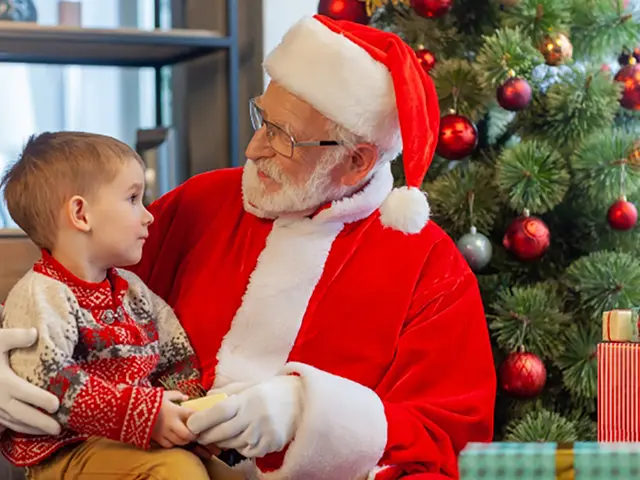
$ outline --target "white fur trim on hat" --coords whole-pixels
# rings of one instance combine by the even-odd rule
[[[355,134],[387,150],[399,153],[402,147],[394,87],[390,72],[385,65],[373,59],[368,52],[344,36],[334,32],[312,17],[305,17],[288,31],[279,45],[269,54],[264,63],[265,70],[272,79],[298,97],[307,102],[328,118]]]
[[[383,225],[408,234],[412,234],[419,233],[428,222],[430,215],[430,208],[426,198],[426,194],[417,188],[404,186],[395,189],[391,192],[380,207],[380,220]]]

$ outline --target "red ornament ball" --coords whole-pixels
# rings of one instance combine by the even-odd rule
[[[550,233],[546,224],[539,218],[525,214],[515,219],[507,229],[503,238],[503,246],[514,254],[520,261],[533,261],[538,259],[544,255],[550,245]]]
[[[437,154],[448,160],[458,160],[466,157],[472,153],[476,147],[478,142],[478,132],[476,127],[468,118],[454,113],[441,117],[438,144],[436,150]]]
[[[442,16],[448,12],[453,6],[453,0],[411,0],[411,6],[418,15],[428,18],[437,18]]]
[[[514,352],[509,355],[500,367],[498,374],[501,388],[507,393],[515,397],[526,398],[533,398],[540,394],[546,383],[547,374],[545,366],[541,359],[537,355],[527,352]]]
[[[609,208],[607,217],[609,225],[614,229],[624,231],[632,229],[636,225],[638,218],[638,213],[634,204],[623,199],[617,201]]]
[[[358,0],[319,0],[318,13],[326,16],[335,20],[346,20],[362,24],[368,24],[370,20],[369,16],[367,15],[366,2]]]
[[[436,62],[435,55],[430,51],[424,48],[418,48],[415,52],[418,59],[424,71],[427,73],[432,69]]]
[[[513,77],[508,79],[505,83],[498,88],[497,93],[497,100],[501,107],[510,111],[516,111],[524,109],[530,102],[532,98],[532,90],[529,84],[524,78]]]
[[[624,88],[620,103],[624,108],[632,110],[640,110],[640,64],[636,63],[627,65],[620,69],[614,77],[615,80],[623,84]]]

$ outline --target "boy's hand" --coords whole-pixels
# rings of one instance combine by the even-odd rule
[[[184,401],[189,398],[178,391],[169,391],[164,394],[163,402],[161,406],[160,411],[153,428],[151,439],[160,445],[165,448],[171,448],[175,446],[183,446],[196,440],[196,436],[186,427],[186,420],[194,412],[172,402],[177,401]]]

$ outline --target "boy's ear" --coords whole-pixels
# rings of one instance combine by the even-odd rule
[[[66,214],[71,225],[80,231],[87,233],[91,231],[91,227],[88,209],[89,211],[87,200],[80,196],[74,196],[68,201],[66,210],[67,210]]]

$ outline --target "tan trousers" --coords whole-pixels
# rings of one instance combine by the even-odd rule
[[[96,437],[79,444],[65,448],[40,465],[29,468],[28,478],[32,480],[190,480],[243,480],[242,476],[217,459],[203,461],[197,455],[181,448],[166,449],[159,448],[146,451],[127,444]]]

